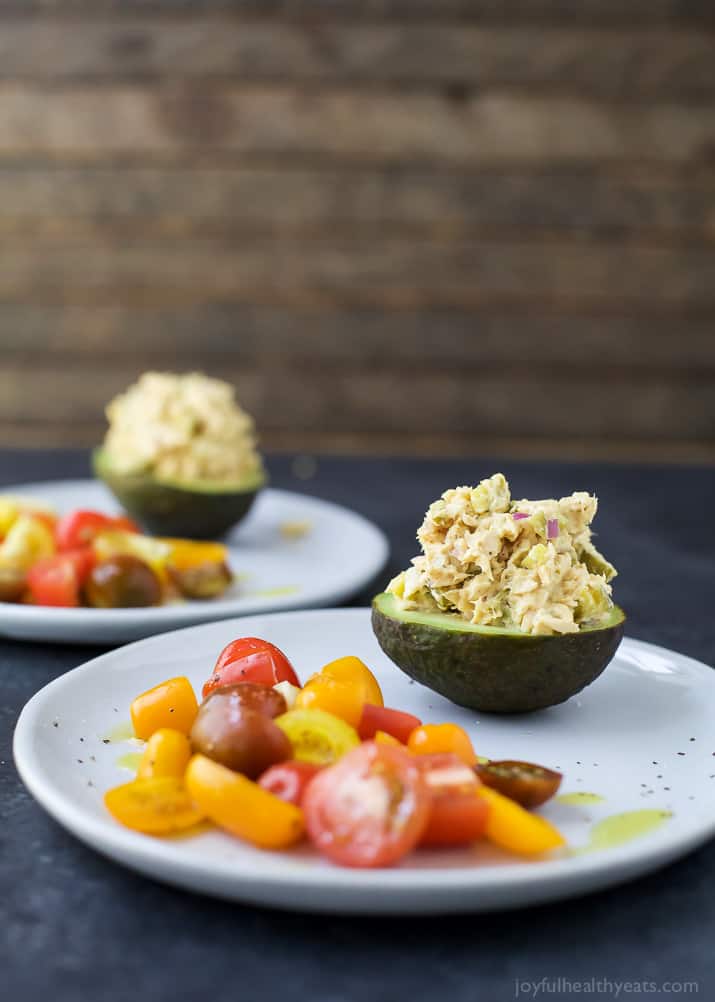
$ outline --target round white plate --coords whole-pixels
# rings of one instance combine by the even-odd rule
[[[475,715],[410,682],[381,653],[372,634],[366,608],[264,615],[195,627],[142,641],[101,656],[48,684],[23,710],[15,732],[14,753],[20,774],[32,793],[54,818],[94,849],[146,875],[183,887],[231,899],[292,909],[347,913],[436,913],[511,908],[588,892],[635,877],[682,855],[715,834],[715,745],[711,730],[715,712],[715,674],[703,664],[639,641],[625,639],[614,662],[599,680],[565,705],[535,714],[510,717]],[[346,653],[360,656],[373,668],[383,689],[386,705],[404,708],[429,722],[456,720],[468,729],[478,752],[493,758],[528,759],[563,770],[562,794],[598,794],[599,802],[548,804],[542,812],[562,829],[572,849],[561,858],[524,862],[481,845],[465,850],[416,852],[395,869],[361,871],[339,868],[319,858],[308,846],[281,854],[260,851],[216,830],[161,841],[118,826],[103,809],[102,793],[131,777],[121,760],[133,750],[131,741],[120,740],[132,697],[169,676],[185,673],[199,690],[222,645],[241,634],[259,635],[283,647],[303,678],[328,661]],[[659,827],[620,846],[579,852],[599,833],[593,826],[622,812],[668,812]]]
[[[89,608],[67,609],[0,603],[0,635],[27,640],[106,644],[120,643],[196,623],[259,612],[331,605],[345,601],[366,585],[384,566],[389,551],[386,537],[375,525],[356,513],[338,505],[296,493],[269,488],[261,492],[247,518],[229,535],[230,563],[237,579],[223,598],[213,601],[184,601],[151,608],[102,610]],[[1,492],[39,498],[62,512],[77,508],[94,508],[110,514],[120,510],[116,501],[101,483],[89,479],[6,486]],[[290,523],[306,524],[308,531],[297,539],[286,538],[281,528]]]

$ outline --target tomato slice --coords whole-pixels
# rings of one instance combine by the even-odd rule
[[[74,564],[80,586],[83,585],[96,563],[96,556],[91,546],[87,546],[65,551],[62,556],[68,558]]]
[[[392,865],[405,856],[418,842],[428,821],[430,808],[430,797],[420,770],[408,752],[396,747],[367,741],[346,755],[340,762],[317,775],[310,783],[305,793],[302,804],[309,836],[320,851],[339,864],[356,867],[376,867]]]
[[[358,732],[343,720],[328,712],[316,709],[295,709],[275,718],[274,722],[286,735],[290,741],[295,759],[321,765],[331,765],[359,744]]]
[[[247,681],[272,686],[280,682],[287,681],[296,686],[300,687],[300,682],[289,660],[279,648],[267,641],[258,638],[246,637],[233,640],[221,651],[211,675],[203,687],[202,694],[205,699],[214,689]]]
[[[158,777],[138,779],[110,790],[104,796],[105,805],[114,818],[122,824],[134,830],[148,834],[161,835],[191,828],[204,818],[204,812],[195,804],[179,778],[167,776]]]
[[[481,785],[473,770],[455,753],[415,756],[415,761],[423,775],[431,797],[431,809],[428,823],[420,841],[421,846],[445,846],[467,844],[484,836],[487,823],[489,807],[486,801],[480,797],[478,792]]]
[[[28,571],[27,582],[32,598],[38,605],[60,607],[77,607],[80,603],[80,582],[76,563],[72,556],[63,553],[37,561]]]
[[[265,790],[284,801],[300,806],[304,795],[310,781],[320,772],[322,767],[318,764],[295,760],[276,764],[267,769],[258,780],[258,784]]]
[[[527,808],[534,808],[544,803],[556,794],[562,779],[562,773],[533,763],[509,760],[498,760],[476,765],[475,770],[483,784],[492,788]]]
[[[366,703],[363,708],[362,716],[358,726],[358,732],[362,740],[371,740],[379,730],[389,734],[403,744],[407,744],[410,734],[422,723],[420,719],[406,712],[382,706]]]

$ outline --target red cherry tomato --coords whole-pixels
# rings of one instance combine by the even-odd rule
[[[357,867],[377,867],[390,865],[405,856],[418,842],[428,821],[430,806],[430,798],[422,773],[409,753],[396,746],[366,742],[349,752],[334,765],[325,769],[312,779],[305,792],[302,803],[307,830],[317,848],[339,864]]]
[[[465,844],[475,841],[484,835],[488,817],[489,805],[478,793],[481,784],[474,771],[454,753],[415,756],[416,764],[422,773],[431,797],[431,809],[428,822],[420,841],[421,846],[445,846]]]
[[[96,556],[91,546],[87,546],[66,551],[61,555],[72,561],[75,567],[77,573],[79,586],[83,585],[96,563]]]
[[[229,643],[221,652],[211,675],[203,687],[202,694],[205,699],[214,689],[247,681],[272,686],[278,682],[287,681],[296,686],[300,686],[299,680],[289,660],[275,645],[258,638],[247,637],[237,639]]]
[[[322,768],[320,765],[303,761],[292,760],[274,765],[267,769],[258,780],[260,786],[280,799],[299,806],[309,783]]]
[[[110,528],[133,532],[139,532],[136,524],[125,515],[112,517],[97,511],[77,509],[61,517],[55,527],[55,538],[58,549],[62,551],[85,547],[89,545],[99,532]]]
[[[363,712],[358,728],[359,737],[363,740],[369,740],[373,738],[377,731],[382,731],[391,735],[405,745],[411,732],[422,724],[422,720],[408,713],[398,710],[366,703],[363,708]]]
[[[77,607],[80,603],[80,585],[77,565],[73,557],[67,554],[60,554],[37,561],[28,571],[28,585],[32,598],[37,605],[63,607]]]

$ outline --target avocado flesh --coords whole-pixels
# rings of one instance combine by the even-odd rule
[[[515,713],[542,709],[565,701],[595,680],[604,670],[615,654],[623,634],[625,614],[615,605],[607,622],[596,627],[584,627],[578,633],[548,636],[527,634],[517,630],[478,626],[446,613],[425,613],[402,610],[394,594],[382,593],[372,601],[372,627],[381,649],[407,675],[459,705],[486,712]]]
[[[132,475],[115,472],[103,450],[97,449],[92,456],[94,473],[107,485],[124,509],[148,531],[156,535],[206,539],[221,537],[247,514],[266,479],[263,473],[234,484],[203,482],[187,483],[159,480],[148,474]]]

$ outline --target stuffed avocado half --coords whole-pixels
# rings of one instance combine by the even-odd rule
[[[180,374],[148,372],[107,406],[109,429],[102,446],[93,453],[94,472],[108,486],[125,509],[148,530],[159,535],[213,538],[222,535],[246,515],[267,478],[256,445],[253,419],[237,404],[231,384],[196,373]]]
[[[476,486],[448,490],[429,509],[417,534],[423,551],[373,602],[372,625],[381,648],[406,674],[459,704],[479,710],[495,712],[525,712],[561,703],[595,680],[614,656],[623,633],[624,613],[611,601],[611,582],[617,571],[592,544],[590,525],[597,510],[597,498],[581,491],[559,500],[512,501],[508,482],[499,473]]]

